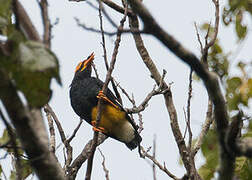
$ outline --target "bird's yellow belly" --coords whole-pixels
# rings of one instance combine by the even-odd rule
[[[113,136],[119,140],[125,142],[130,142],[134,137],[134,129],[130,123],[126,118],[126,113],[110,105],[104,105],[103,108],[101,116],[101,121],[100,119],[99,127],[104,128],[106,134]],[[92,110],[92,121],[94,121],[96,120],[97,112],[97,107],[94,107]]]

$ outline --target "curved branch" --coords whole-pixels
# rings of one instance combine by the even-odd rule
[[[27,109],[23,104],[19,96],[18,95],[15,87],[12,83],[7,74],[4,70],[0,69],[0,99],[2,100],[3,104],[6,109],[9,116],[16,130],[17,134],[21,141],[23,147],[25,151],[29,158],[31,165],[34,169],[39,179],[46,179],[63,180],[65,179],[63,171],[54,155],[49,151],[48,145],[48,141],[47,132],[44,125],[40,109]]]
[[[145,30],[154,36],[158,39],[170,50],[178,57],[192,68],[203,81],[206,88],[210,97],[213,102],[214,106],[214,113],[217,126],[217,130],[219,139],[219,142],[221,146],[221,152],[220,156],[221,160],[219,165],[225,169],[229,167],[229,171],[233,171],[228,164],[233,164],[235,159],[230,158],[226,149],[225,145],[225,141],[224,139],[226,135],[226,131],[228,127],[228,120],[229,118],[227,114],[226,104],[219,85],[217,76],[209,72],[195,55],[191,52],[186,49],[174,38],[160,27],[152,16],[149,12],[140,1],[136,0],[128,0],[134,12],[138,14],[143,21]],[[220,173],[220,179],[224,178],[222,173]]]

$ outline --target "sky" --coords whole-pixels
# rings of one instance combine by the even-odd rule
[[[53,80],[51,86],[53,92],[53,97],[49,103],[57,115],[61,123],[66,134],[70,136],[79,122],[79,118],[73,111],[70,104],[69,95],[69,86],[73,78],[75,68],[78,62],[86,58],[92,52],[96,53],[94,62],[98,70],[99,76],[104,81],[106,73],[103,57],[103,50],[101,44],[101,35],[97,33],[86,31],[76,25],[75,17],[88,26],[99,29],[99,19],[97,11],[84,2],[55,1],[49,0],[49,13],[52,24],[59,18],[59,24],[53,27],[52,51],[57,55],[60,65],[60,74],[64,85],[60,86]],[[185,0],[175,1],[164,1],[158,0],[154,1],[144,1],[144,3],[160,25],[169,33],[178,40],[188,49],[200,57],[200,47],[195,33],[194,22],[200,25],[202,22],[214,22],[214,16],[215,10],[211,0],[199,0],[189,1]],[[170,126],[170,120],[164,102],[162,95],[152,97],[149,105],[143,113],[144,129],[141,135],[143,138],[142,145],[146,148],[152,145],[154,134],[156,137],[156,158],[162,164],[164,161],[168,170],[178,177],[184,176],[185,171],[183,166],[179,165],[179,153]],[[116,64],[112,75],[129,94],[133,94],[137,104],[140,104],[147,95],[152,89],[155,84],[137,51],[131,34],[124,34],[122,37]],[[188,90],[188,79],[190,69],[161,44],[158,40],[149,35],[142,35],[144,40],[145,46],[160,72],[164,69],[168,72],[164,80],[168,83],[172,83],[173,100],[178,113],[178,117],[182,133],[185,129],[185,120],[183,110],[186,106]],[[106,166],[109,171],[110,179],[130,180],[128,179],[148,180],[152,179],[152,170],[149,161],[139,158],[137,150],[131,151],[123,144],[112,139],[108,139],[99,147],[106,158]],[[204,86],[199,82],[193,82],[193,93],[191,109],[191,125],[193,133],[193,137],[196,138],[200,132],[204,120],[207,107],[207,95]],[[73,141],[72,144],[74,151],[74,158],[81,152],[85,145],[93,136],[93,132],[91,126],[84,122]],[[42,36],[42,24],[39,7],[35,1],[20,0],[31,17],[33,22]],[[230,51],[236,48],[233,28],[227,28],[220,24],[219,36],[225,51]],[[95,153],[94,164],[92,176],[93,179],[105,179],[104,173],[102,167],[102,158],[98,151]],[[252,55],[248,48],[251,47],[251,41],[247,40],[245,45],[238,55],[236,59],[242,58],[245,59]],[[110,60],[113,51],[115,36],[106,37],[106,42],[108,58]],[[105,6],[107,11],[118,25],[122,16]],[[166,174],[157,168],[157,180],[169,179]],[[105,31],[113,32],[116,31],[104,18],[104,27]],[[86,162],[79,171],[77,179],[83,179],[86,169]],[[56,154],[63,163],[62,145],[56,150]],[[197,167],[199,167],[204,161],[200,153],[196,157]],[[133,107],[123,95],[124,106],[128,108]],[[222,10],[226,1],[220,1],[220,6]],[[57,145],[61,144],[58,136],[57,138]],[[139,121],[136,115],[134,120]],[[127,21],[125,27],[129,27]],[[201,34],[203,39],[205,34]],[[122,2],[118,0],[113,2]],[[2,124],[0,120],[0,128]]]

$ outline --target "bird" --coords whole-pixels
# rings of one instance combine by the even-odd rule
[[[137,130],[138,128],[137,126],[129,116],[124,109],[118,100],[109,88],[107,89],[106,93],[103,93],[102,88],[104,84],[101,80],[95,77],[91,77],[92,69],[91,65],[92,65],[94,58],[94,53],[87,57],[87,58],[79,63],[76,67],[74,77],[70,86],[70,99],[71,105],[74,111],[79,117],[83,119],[88,123],[93,126],[93,130],[104,134],[123,143],[131,150],[141,146],[139,146],[142,140],[142,139]],[[101,118],[98,127],[96,127],[97,105],[100,98],[103,102],[101,113]]]

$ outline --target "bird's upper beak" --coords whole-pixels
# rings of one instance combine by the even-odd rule
[[[92,63],[94,59],[94,52],[91,53],[91,54],[84,63],[85,68],[86,67],[92,64]],[[82,68],[81,72],[83,70]]]
[[[85,60],[79,63],[76,68],[75,71],[76,73],[78,70],[82,71],[87,67],[91,65],[94,59],[94,52],[92,52],[90,56],[87,56],[89,57]]]

